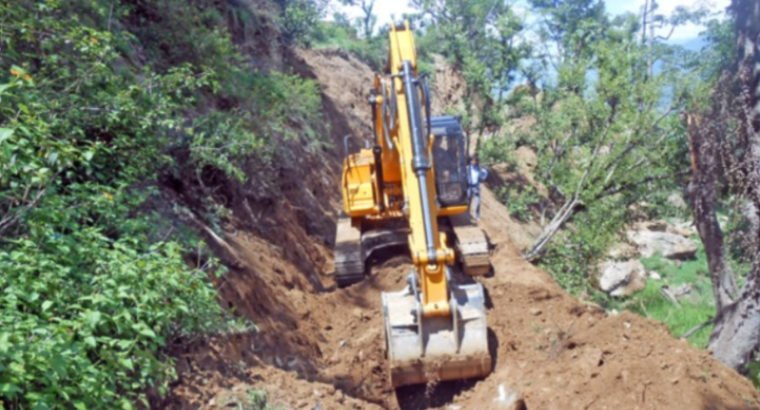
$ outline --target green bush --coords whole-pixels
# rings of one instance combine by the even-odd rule
[[[174,375],[173,361],[159,352],[168,341],[190,332],[208,332],[223,328],[220,308],[203,271],[189,269],[183,259],[180,245],[172,242],[148,245],[136,238],[110,240],[95,229],[81,229],[66,235],[58,234],[51,229],[42,239],[14,241],[12,248],[0,251],[0,287],[3,291],[0,324],[0,396],[11,407],[34,404],[34,408],[50,408],[59,403],[70,403],[76,408],[131,407],[132,401],[145,401],[142,390],[152,386],[163,392]]]
[[[145,404],[148,388],[162,393],[174,376],[173,363],[163,350],[172,341],[191,335],[225,331],[237,327],[221,309],[207,275],[225,273],[214,259],[189,257],[199,240],[157,209],[161,175],[181,175],[187,170],[201,174],[210,167],[229,178],[245,179],[246,164],[263,162],[282,154],[280,140],[319,146],[324,140],[311,124],[319,123],[320,98],[315,82],[287,74],[252,71],[247,61],[238,53],[227,30],[222,7],[215,2],[113,2],[104,0],[46,1],[19,0],[0,4],[0,408],[53,408],[68,405],[78,408],[126,408]]]
[[[609,197],[587,206],[584,211],[576,214],[573,219],[572,225],[559,233],[554,241],[548,245],[545,255],[540,259],[540,265],[549,272],[562,287],[576,294],[593,292],[592,283],[588,280],[593,268],[604,256],[609,246],[616,240],[626,221],[626,209],[620,202],[620,198],[614,197]]]
[[[536,189],[529,184],[524,186],[507,186],[499,187],[496,192],[498,199],[507,206],[510,216],[514,217],[521,221],[526,222],[531,221],[533,218],[531,207],[537,205],[541,199]]]
[[[244,183],[248,177],[246,164],[255,161],[259,169],[274,167],[276,159],[286,154],[280,142],[296,142],[304,145],[307,150],[313,151],[327,144],[324,134],[317,131],[315,126],[309,126],[320,122],[321,98],[316,82],[295,75],[273,72],[267,74],[233,71],[231,76],[226,79],[223,95],[234,95],[238,102],[236,107],[227,111],[211,111],[197,117],[184,131],[190,136],[189,150],[192,167],[199,169],[209,166],[222,171],[227,177]]]
[[[314,35],[314,40],[312,46],[317,49],[339,49],[350,53],[366,63],[375,71],[379,71],[383,70],[388,51],[387,35],[383,34],[369,38],[359,38],[355,29],[346,22],[342,23],[339,21],[335,22],[321,21],[317,25],[317,29]]]
[[[325,0],[276,0],[281,9],[279,22],[281,27],[284,39],[286,42],[304,45],[310,45],[327,4]]]

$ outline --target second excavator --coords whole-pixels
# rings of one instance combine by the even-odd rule
[[[389,246],[400,245],[408,247],[414,268],[403,290],[382,293],[387,353],[393,387],[436,381],[480,377],[489,374],[492,367],[488,344],[484,288],[472,278],[490,270],[488,241],[484,233],[470,222],[467,212],[467,149],[466,138],[458,119],[448,116],[431,117],[431,97],[425,76],[419,75],[413,34],[408,23],[391,25],[389,33],[389,55],[385,73],[376,75],[369,97],[374,123],[372,146],[347,155],[343,162],[342,188],[345,216],[340,218],[337,225],[335,254],[336,280],[341,287],[363,280],[366,274],[366,262],[374,252]]]

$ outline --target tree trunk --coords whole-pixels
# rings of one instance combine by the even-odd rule
[[[716,319],[716,324],[709,343],[709,349],[718,360],[735,369],[742,369],[750,360],[752,355],[760,346],[760,261],[756,260],[738,301],[726,307],[719,313]]]
[[[716,311],[720,312],[726,306],[732,303],[737,292],[735,279],[726,260],[723,233],[718,222],[716,214],[716,186],[718,171],[718,139],[716,135],[704,135],[702,131],[707,128],[703,126],[701,118],[693,115],[687,115],[687,127],[692,166],[692,178],[689,184],[688,189],[697,230],[704,245],[716,303]]]
[[[733,0],[731,8],[736,19],[738,58],[737,70],[742,108],[739,113],[740,133],[739,139],[745,151],[746,186],[742,188],[746,191],[756,210],[760,210],[760,3],[756,0]],[[751,271],[739,297],[735,302],[718,311],[715,328],[710,338],[709,349],[719,360],[736,369],[742,369],[760,347],[760,245],[760,241],[755,240],[755,257]],[[760,238],[760,232],[755,231],[755,239]]]
[[[529,261],[533,261],[539,257],[546,246],[554,236],[573,215],[577,206],[581,204],[576,194],[575,195],[563,205],[550,222],[550,223],[545,226],[542,232],[528,251],[523,254],[524,258]]]

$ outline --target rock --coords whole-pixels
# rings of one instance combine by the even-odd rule
[[[665,286],[661,289],[667,290],[673,298],[679,300],[689,295],[693,289],[691,284],[686,283],[679,285],[673,287]]]
[[[514,153],[518,169],[524,174],[533,174],[538,162],[537,154],[533,149],[527,146],[521,146],[516,149]]]
[[[600,265],[597,279],[598,287],[603,291],[613,296],[627,296],[635,292],[644,288],[646,284],[646,270],[639,260],[633,259],[626,261],[605,261]]]
[[[531,308],[529,311],[533,316],[537,316],[541,314],[542,312],[542,310],[538,308]]]
[[[696,255],[697,247],[694,241],[684,236],[665,231],[643,230],[628,230],[627,235],[628,239],[638,246],[642,256],[646,257],[650,257],[656,254],[660,254],[669,259],[681,260],[688,259],[694,259]]]
[[[653,221],[645,221],[637,224],[638,230],[644,230],[660,232],[664,232],[668,230],[668,223],[664,221],[658,220]]]
[[[296,358],[293,358],[287,362],[287,368],[290,369],[296,369],[301,365],[300,361]]]
[[[514,391],[502,383],[498,385],[496,398],[494,400],[497,404],[499,408],[507,409],[512,410],[521,410],[526,408],[525,402],[520,396],[518,392]]]
[[[666,200],[668,204],[677,209],[686,209],[688,206],[686,202],[683,198],[683,196],[677,193],[673,193],[668,196]]]
[[[660,274],[658,272],[654,271],[648,271],[647,273],[647,277],[654,280],[661,280],[662,278]]]
[[[669,227],[668,231],[672,233],[680,235],[686,237],[692,237],[697,235],[697,230],[693,223],[685,221],[683,222],[679,222],[674,224]]]
[[[598,371],[601,362],[602,364],[605,357],[601,349],[589,346],[574,350],[578,350],[576,360],[573,367],[577,370],[579,375],[582,375],[586,378],[593,378]]]
[[[660,254],[669,259],[678,260],[695,259],[697,247],[695,242],[690,238],[696,235],[696,231],[690,222],[677,222],[672,224],[661,220],[654,221],[643,221],[635,223],[626,233],[627,241],[615,244],[607,252],[608,259],[619,261],[636,258],[640,256],[650,257],[656,254]]]
[[[613,245],[608,249],[607,254],[607,258],[613,260],[621,261],[635,258],[639,256],[638,249],[634,246],[627,242],[620,242]]]

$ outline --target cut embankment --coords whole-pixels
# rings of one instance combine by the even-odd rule
[[[483,380],[457,382],[392,390],[387,375],[380,308],[380,292],[402,288],[409,266],[407,257],[387,255],[377,262],[370,279],[346,289],[335,289],[325,282],[326,291],[310,291],[301,271],[276,256],[281,250],[255,238],[237,238],[242,255],[264,261],[274,268],[235,273],[226,286],[235,290],[227,300],[232,304],[253,303],[247,313],[260,325],[259,333],[209,343],[185,355],[184,381],[175,388],[177,407],[222,407],[247,392],[261,390],[268,392],[270,401],[288,408],[320,405],[324,408],[390,408],[417,409],[457,405],[461,408],[504,408],[521,399],[528,409],[578,408],[705,409],[760,409],[760,397],[749,381],[686,342],[672,337],[662,325],[629,313],[610,315],[593,305],[581,303],[564,292],[544,272],[523,261],[512,246],[505,230],[510,224],[506,211],[488,192],[484,193],[484,226],[494,244],[494,275],[483,280],[489,296],[489,327],[495,364],[493,373]]]
[[[292,178],[292,189],[269,208],[236,210],[237,215],[256,214],[256,225],[231,221],[226,238],[240,262],[239,267],[216,281],[222,303],[256,323],[259,331],[184,343],[170,349],[177,360],[180,377],[167,400],[156,405],[174,408],[227,408],[252,402],[266,392],[269,403],[283,408],[390,408],[415,409],[457,406],[465,409],[510,408],[521,402],[529,409],[681,409],[760,409],[760,397],[749,381],[711,358],[708,354],[670,336],[664,326],[632,314],[609,315],[594,305],[579,302],[559,288],[546,273],[521,259],[508,234],[514,226],[506,210],[489,191],[484,190],[482,226],[492,241],[494,274],[482,280],[488,293],[489,342],[494,358],[494,370],[487,378],[394,390],[388,381],[379,293],[402,288],[410,266],[403,250],[384,254],[374,261],[371,278],[346,289],[336,289],[329,274],[332,256],[329,243],[335,225],[314,221],[336,220],[339,204],[337,167],[306,167]],[[368,67],[341,52],[300,52],[303,74],[315,77],[322,87],[326,115],[337,130],[361,135],[369,130],[369,111],[363,98],[372,75]]]

